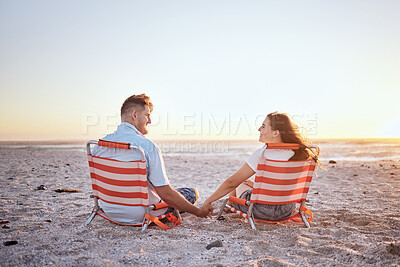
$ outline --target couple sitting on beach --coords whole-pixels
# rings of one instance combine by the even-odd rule
[[[145,152],[147,168],[149,199],[151,205],[163,201],[178,210],[187,212],[200,217],[211,217],[213,210],[212,203],[228,194],[249,200],[251,195],[253,183],[250,179],[255,173],[261,152],[265,149],[265,145],[253,153],[238,171],[224,181],[219,187],[203,204],[200,208],[193,205],[199,198],[196,188],[183,188],[173,189],[170,185],[165,169],[162,154],[155,144],[144,136],[148,133],[147,125],[151,123],[150,114],[154,108],[148,96],[142,94],[131,96],[125,100],[121,108],[121,123],[115,132],[106,136],[101,140],[130,143],[141,148]],[[304,145],[303,139],[294,125],[286,114],[278,113],[272,113],[267,115],[259,130],[260,134],[259,141],[263,143],[296,143]],[[118,205],[100,201],[100,205],[106,214],[115,221],[127,224],[139,224],[143,222],[145,211],[144,207]],[[266,220],[280,220],[290,216],[295,208],[295,203],[282,205],[272,205],[256,204],[253,209],[255,218]],[[263,157],[274,160],[305,160],[312,156],[305,148],[293,151],[289,149],[267,150]],[[140,159],[140,155],[136,155],[129,151],[116,152],[105,147],[95,146],[92,155],[123,161],[132,161]],[[152,216],[158,216],[166,212],[166,208],[150,212]],[[246,212],[248,208],[234,203],[235,208]]]

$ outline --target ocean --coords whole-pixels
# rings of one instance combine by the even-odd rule
[[[398,139],[369,139],[327,140],[317,140],[312,143],[318,145],[321,151],[320,158],[321,161],[327,160],[350,161],[372,161],[389,160],[400,161],[400,138]],[[165,156],[184,156],[235,158],[245,159],[254,151],[258,148],[262,147],[262,143],[251,141],[233,141],[221,140],[217,141],[196,140],[192,141],[154,141]],[[18,149],[36,149],[45,150],[68,151],[72,150],[86,152],[85,144],[81,143],[64,143],[60,142],[52,144],[50,141],[45,143],[25,142],[12,143],[8,142],[1,142],[0,147]]]

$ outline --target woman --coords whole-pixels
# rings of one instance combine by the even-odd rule
[[[306,145],[306,141],[300,134],[296,125],[292,123],[288,115],[275,112],[268,114],[258,131],[260,132],[259,141],[263,143],[295,143],[300,144],[300,150],[280,149],[266,150],[263,156],[267,159],[285,161],[305,160],[313,157],[317,162],[318,160]],[[263,146],[252,154],[238,171],[223,182],[219,188],[206,200],[204,204],[211,204],[215,201],[228,194],[232,195],[236,195],[244,199],[250,200],[252,189],[254,182],[247,179],[255,174],[259,159],[266,146]],[[290,216],[295,208],[295,203],[289,204],[277,205],[255,204],[253,208],[253,213],[255,218],[265,220],[281,220]],[[247,212],[248,207],[233,203],[235,208],[242,211]]]

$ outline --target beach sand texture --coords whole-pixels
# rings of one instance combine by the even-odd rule
[[[328,164],[327,160],[322,161],[327,170],[319,170],[319,177],[314,178],[308,197],[308,207],[315,214],[310,230],[300,223],[291,222],[280,224],[257,224],[258,231],[253,231],[244,221],[233,214],[225,216],[225,220],[200,219],[190,214],[183,214],[183,223],[172,230],[164,231],[152,224],[145,233],[140,232],[140,228],[117,226],[99,217],[95,218],[89,227],[83,226],[93,206],[93,200],[89,198],[91,189],[85,152],[73,150],[62,151],[41,149],[11,148],[2,147],[0,151],[0,218],[2,222],[0,232],[0,266],[40,266],[44,265],[67,266],[106,266],[141,265],[182,266],[340,266],[344,265],[381,266],[400,266],[400,160],[386,160],[366,162],[337,160],[337,164]],[[244,158],[208,156],[202,157],[166,155],[164,159],[172,187],[197,187],[200,193],[199,205],[216,189],[219,184],[243,164]],[[55,189],[73,189],[82,191],[77,193],[56,193]],[[222,241],[223,246],[206,249],[207,245],[216,240]],[[5,246],[5,241],[18,241],[15,245]],[[221,199],[215,203],[216,212],[222,203]],[[36,190],[42,184],[45,190]]]

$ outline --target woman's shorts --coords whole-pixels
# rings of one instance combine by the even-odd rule
[[[261,204],[257,203],[253,205],[253,212],[254,218],[264,220],[273,221],[277,221],[285,219],[291,216],[297,204],[294,203],[279,205],[273,205]],[[252,189],[243,192],[239,197],[243,199],[250,200],[252,191]],[[247,213],[249,207],[237,204],[238,203],[233,203],[234,208]]]

